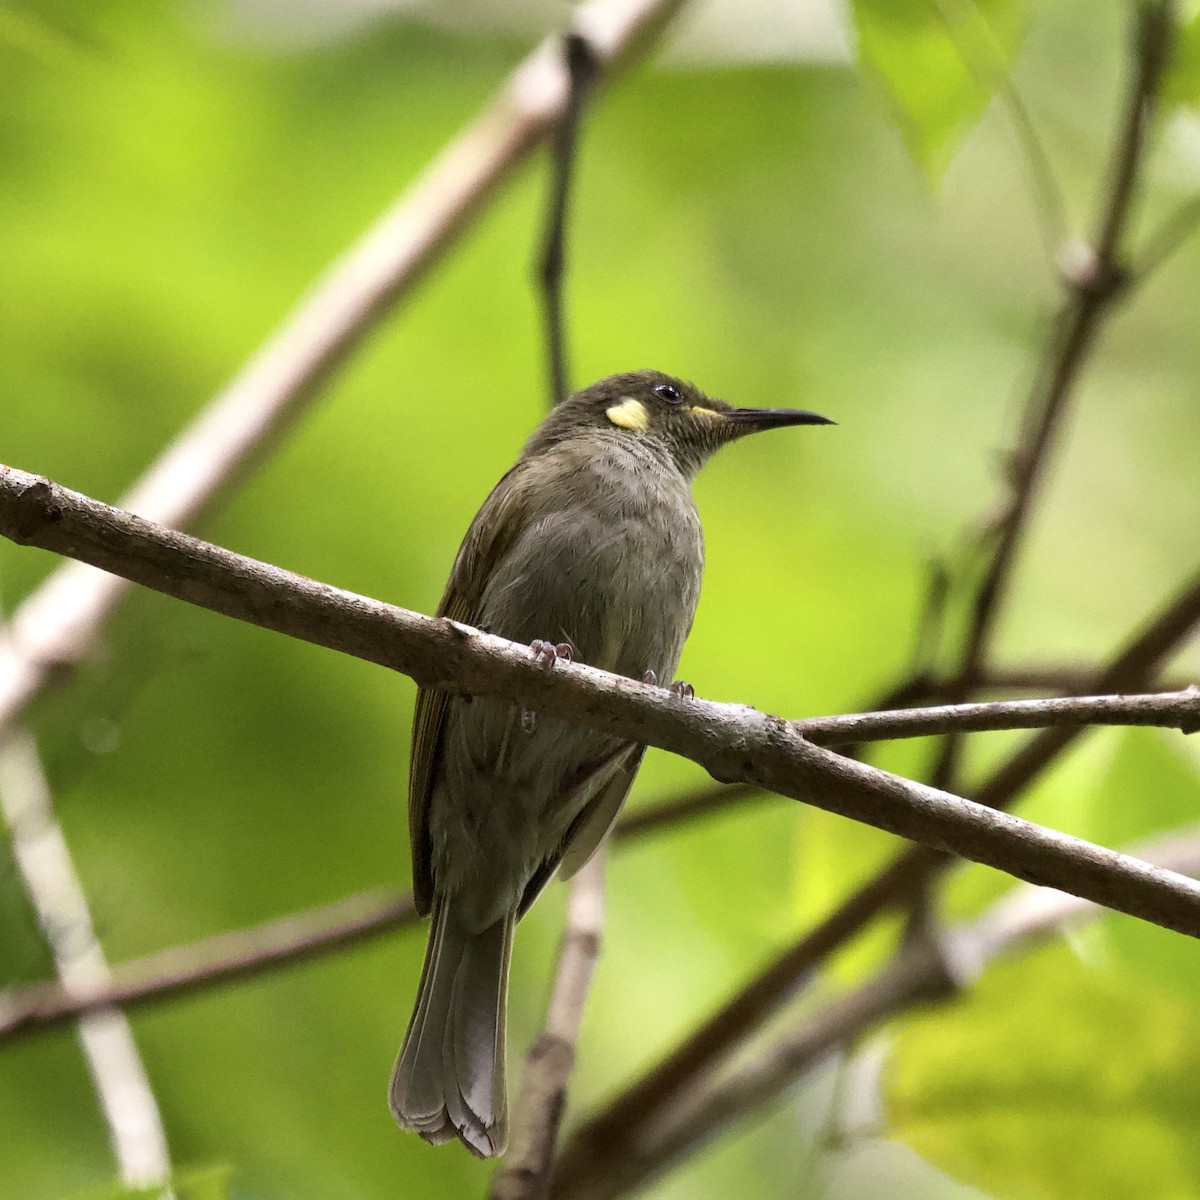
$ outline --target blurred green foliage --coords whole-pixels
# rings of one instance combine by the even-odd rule
[[[846,67],[644,69],[604,94],[588,120],[572,229],[571,315],[576,378],[657,365],[738,403],[812,406],[840,420],[839,429],[783,433],[729,450],[698,481],[710,570],[683,671],[701,693],[795,716],[859,708],[909,665],[928,559],[962,561],[966,530],[997,494],[997,450],[1009,440],[1056,292],[1019,152],[994,104],[949,160],[983,98],[960,77],[929,110],[922,160],[948,166],[935,200],[878,98]],[[518,41],[382,21],[353,41],[276,54],[219,35],[210,6],[150,0],[0,6],[0,457],[111,501],[257,345],[306,286],[467,119],[528,47]],[[404,790],[412,685],[385,672],[146,594],[125,605],[89,664],[32,715],[107,951],[116,960],[408,878]],[[470,516],[545,408],[544,362],[530,268],[545,182],[540,167],[520,178],[363,351],[204,533],[224,545],[352,589],[430,611]],[[901,1026],[890,1100],[899,1135],[943,1169],[1000,1197],[1196,1194],[1196,946],[1115,918],[1090,931],[1087,954],[1059,946],[994,970],[958,1005]],[[482,1195],[487,1169],[453,1147],[435,1151],[394,1130],[382,1097],[422,959],[416,931],[257,980],[140,1012],[134,1020],[180,1170],[227,1170],[232,1197],[308,1200]],[[1192,240],[1122,309],[1093,355],[1001,629],[1003,657],[1012,663],[1097,661],[1194,567],[1200,515],[1198,244]],[[633,1077],[752,971],[891,852],[886,835],[782,802],[767,802],[622,851],[611,866],[610,932],[587,1014],[571,1103],[581,1113]],[[860,1140],[820,1153],[831,1082],[825,1075],[652,1187],[653,1197],[950,1197],[970,1194],[903,1149]],[[1126,5],[1050,0],[1033,4],[1014,72],[1081,227],[1095,210],[1123,71]],[[0,1196],[44,1200],[94,1194],[114,1173],[104,1131],[73,1036],[63,1030],[0,1048]],[[1196,819],[1196,751],[1141,730],[1093,737],[1034,790],[1022,812],[1111,845]],[[511,988],[513,1068],[542,1012],[563,897],[554,887],[522,926]],[[0,983],[38,980],[51,970],[11,863],[0,858]],[[1188,117],[1169,123],[1139,229],[1172,211],[1198,179]],[[8,611],[55,565],[50,556],[0,543],[0,597]],[[700,782],[693,766],[651,754],[633,804]],[[977,867],[954,876],[949,908],[971,914],[1012,882]],[[891,945],[888,930],[838,959],[831,983],[860,977]],[[930,748],[914,743],[880,751],[882,765],[920,774]],[[1016,739],[978,738],[976,770]],[[957,62],[941,50],[907,60],[912,70]],[[890,82],[916,87],[892,54]]]
[[[856,0],[853,4],[860,65],[880,82],[895,105],[896,114],[913,156],[935,179],[941,176],[966,132],[984,108],[990,96],[1006,79],[1024,24],[1026,5],[1020,0]]]
[[[1143,1196],[1184,1198],[1195,1195],[1200,1169],[1200,1145],[1194,1135],[1200,1110],[1200,1020],[1194,993],[1160,988],[1117,964],[1093,961],[1081,971],[1079,958],[1061,944],[1016,963],[1006,963],[987,972],[964,1002],[911,1022],[902,1035],[891,1062],[889,1115],[894,1133],[937,1162],[999,1196],[1036,1196],[1054,1200]]]

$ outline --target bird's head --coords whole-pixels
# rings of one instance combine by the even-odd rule
[[[525,453],[537,453],[580,431],[592,427],[617,436],[649,440],[666,453],[684,475],[691,478],[718,448],[747,434],[792,425],[834,424],[830,419],[809,411],[780,408],[739,408],[706,395],[692,384],[657,371],[643,370],[610,376],[580,391],[557,405],[528,443]]]

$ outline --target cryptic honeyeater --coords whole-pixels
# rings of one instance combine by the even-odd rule
[[[410,775],[409,808],[415,902],[433,918],[416,1004],[391,1081],[390,1105],[398,1124],[437,1144],[457,1137],[480,1157],[500,1154],[506,1145],[505,1030],[507,981],[514,926],[557,868],[567,877],[588,859],[615,819],[641,762],[643,746],[499,700],[423,689],[416,700]],[[608,377],[559,403],[529,438],[516,464],[496,485],[471,524],[458,554],[437,614],[531,646],[551,666],[559,654],[632,678],[671,681],[696,609],[704,563],[703,536],[689,482],[716,449],[749,433],[791,425],[831,423],[826,418],[800,410],[735,408],[659,371],[640,371]]]

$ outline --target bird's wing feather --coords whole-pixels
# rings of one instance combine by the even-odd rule
[[[525,464],[519,463],[499,481],[474,519],[461,546],[436,615],[476,627],[481,619],[485,588],[497,565],[525,523],[526,510],[522,498],[525,490],[512,485]],[[412,857],[414,901],[418,912],[423,915],[432,907],[433,888],[429,818],[429,808],[449,697],[445,691],[421,688],[415,703],[409,787],[409,822]]]
[[[620,744],[602,765],[592,770],[608,771],[609,777],[574,820],[560,844],[541,864],[524,891],[518,911],[522,917],[557,870],[563,879],[568,879],[577,872],[592,855],[616,819],[635,778],[646,749],[643,745]]]
[[[588,861],[616,820],[636,776],[646,749],[639,745],[630,748],[610,780],[577,818],[564,841],[559,873],[561,878],[569,879]]]

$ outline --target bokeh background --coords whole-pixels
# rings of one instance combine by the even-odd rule
[[[837,429],[789,431],[738,446],[710,465],[696,486],[710,549],[705,594],[681,672],[704,694],[794,716],[856,710],[908,668],[930,560],[970,573],[970,529],[998,495],[999,450],[1011,440],[1057,290],[1027,169],[1001,105],[916,155],[881,83],[855,73],[851,16],[836,6],[729,5],[688,16],[647,65],[603,92],[587,119],[572,223],[571,334],[576,381],[646,365],[681,374],[735,403],[813,407],[839,420]],[[513,6],[42,0],[0,6],[0,458],[112,501],[249,355],[319,272],[428,161],[565,9]],[[76,680],[42,699],[31,718],[107,952],[114,961],[408,878],[404,786],[413,687],[407,679],[150,595],[134,596]],[[650,1187],[652,1198],[1186,1196],[1200,1193],[1200,951],[1192,942],[1112,917],[983,977],[956,1005],[895,1026],[881,1124],[839,1135],[831,1068]],[[203,533],[234,550],[425,612],[435,607],[462,530],[545,407],[544,354],[531,269],[546,185],[542,160],[521,175],[369,343]],[[383,1094],[420,968],[424,934],[416,929],[261,979],[137,1013],[134,1021],[179,1168],[246,1200],[482,1195],[487,1169],[453,1147],[434,1151],[393,1128]],[[1001,626],[1003,662],[1095,663],[1193,569],[1200,544],[1200,240],[1190,241],[1121,309],[1092,356]],[[585,1113],[640,1070],[892,851],[886,835],[778,799],[622,850],[611,863],[608,938],[584,1026],[571,1112]],[[1126,65],[1127,4],[1030,0],[1012,70],[1081,230],[1091,227]],[[115,1168],[75,1039],[64,1029],[0,1048],[0,1196],[36,1200],[108,1195]],[[1034,790],[1024,814],[1112,845],[1200,816],[1197,749],[1177,734],[1095,733]],[[512,1070],[542,1016],[564,897],[556,884],[522,926],[511,983]],[[1200,125],[1181,107],[1164,122],[1137,228],[1144,231],[1200,186]],[[0,848],[0,985],[43,979],[53,971],[12,864]],[[0,600],[9,612],[55,565],[50,555],[0,544]],[[631,803],[678,794],[704,781],[694,766],[652,751]],[[946,909],[968,915],[1012,885],[1005,876],[974,867],[954,876]],[[859,976],[888,949],[880,936],[838,961],[826,988]],[[882,765],[919,774],[930,748],[917,744],[876,754]],[[976,742],[975,771],[1012,742],[999,734]]]

